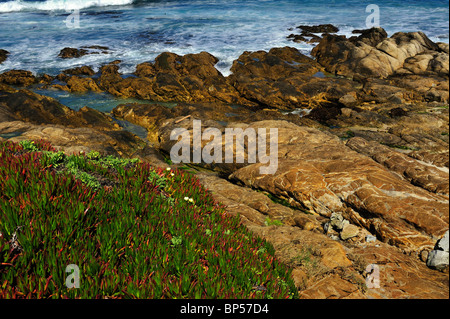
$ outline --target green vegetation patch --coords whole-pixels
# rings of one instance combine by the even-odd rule
[[[272,246],[263,239],[256,237],[241,224],[239,218],[227,215],[223,205],[215,201],[194,176],[184,171],[156,168],[136,160],[127,160],[101,156],[97,153],[82,154],[69,156],[52,148],[50,144],[40,141],[26,143],[0,142],[0,298],[288,298],[297,297],[297,291],[290,275],[291,270],[277,260]],[[67,288],[66,283],[69,273],[65,272],[67,266],[73,264],[80,268],[79,288]]]

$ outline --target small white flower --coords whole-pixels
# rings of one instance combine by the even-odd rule
[[[169,171],[172,169],[169,167],[167,167],[166,170]]]
[[[172,173],[169,175],[173,176],[176,174]]]
[[[189,197],[184,197],[184,200],[187,201],[189,200]]]

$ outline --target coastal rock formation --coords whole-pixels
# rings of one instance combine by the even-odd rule
[[[78,58],[88,54],[88,51],[84,49],[71,48],[67,47],[63,49],[62,49],[58,55],[58,57],[65,59],[72,58]]]
[[[278,128],[278,149],[279,159],[277,172],[273,175],[260,175],[259,169],[263,164],[248,164],[233,173],[230,178],[250,187],[266,191],[280,198],[285,198],[293,205],[313,211],[324,216],[329,216],[333,212],[341,212],[346,218],[376,234],[382,240],[410,252],[419,251],[434,245],[434,237],[442,235],[448,227],[448,198],[433,194],[411,185],[372,160],[349,149],[337,138],[314,129],[303,127],[281,121],[261,121],[242,128]]]
[[[32,72],[23,70],[10,70],[0,74],[0,83],[3,83],[8,85],[23,86],[25,87],[35,83],[36,79]]]
[[[370,241],[334,240],[324,233],[322,226],[328,219],[319,215],[314,215],[275,203],[261,192],[238,186],[216,176],[205,173],[196,174],[203,185],[212,193],[215,198],[227,206],[227,213],[233,215],[239,214],[243,223],[254,233],[274,244],[276,256],[284,263],[293,268],[292,275],[302,299],[349,298],[448,298],[448,275],[431,270],[422,262],[404,254],[397,248],[374,239]],[[370,278],[376,274],[368,272],[374,264],[378,268],[379,286],[370,286]],[[280,221],[281,225],[269,225],[267,219]],[[347,228],[356,228],[351,223]]]
[[[378,29],[374,29],[357,37],[349,39],[343,36],[328,34],[322,40],[312,51],[312,55],[316,58],[318,62],[326,68],[328,72],[349,77],[356,75],[370,77],[386,78],[405,66],[411,73],[418,74],[412,71],[426,72],[427,71],[437,74],[444,74],[443,70],[448,69],[448,54],[442,51],[439,46],[430,40],[426,35],[421,32],[416,32],[406,33],[400,32],[396,33],[389,38],[384,39],[384,32]],[[417,64],[417,68],[412,66]]]
[[[274,48],[269,51],[245,52],[233,63],[231,70],[233,74],[229,76],[229,80],[242,96],[261,105],[285,109],[292,109],[300,107],[311,108],[336,101],[346,94],[354,90],[352,81],[334,78],[323,78],[322,68],[318,63],[302,54],[295,48],[286,47],[284,48]]]
[[[180,56],[173,53],[163,53],[156,58],[154,65],[146,62],[136,66],[136,77],[121,78],[117,61],[101,67],[97,83],[100,88],[116,96],[127,97],[136,97],[158,101],[171,101],[190,102],[201,101],[205,102],[212,101],[219,101],[227,103],[240,103],[246,105],[252,105],[249,101],[240,98],[235,89],[228,83],[226,79],[214,66],[217,62],[217,58],[206,52],[195,54],[188,54],[184,56]]]
[[[369,142],[359,137],[353,137],[345,144],[352,149],[362,154],[369,156],[379,163],[409,180],[413,184],[421,187],[431,192],[449,195],[449,190],[448,169],[446,169],[425,163],[412,158],[407,155],[394,150],[386,146],[380,144],[374,141]]]
[[[68,152],[74,152],[94,150],[106,155],[125,156],[131,156],[137,148],[142,147],[142,141],[134,135],[121,129],[114,123],[110,117],[98,111],[85,107],[75,112],[52,98],[39,95],[27,90],[16,90],[0,83],[0,135],[11,136],[11,140],[18,141],[26,139],[32,140],[43,139],[50,141],[56,148],[63,148]]]
[[[220,139],[216,142],[224,155],[229,146],[223,138],[227,129],[278,129],[277,169],[274,175],[260,173],[260,168],[268,164],[248,161],[249,139],[237,141],[243,149],[233,151],[233,159],[242,154],[244,163],[202,162],[195,166],[200,180],[227,209],[228,214],[240,215],[242,223],[255,233],[273,243],[278,258],[293,268],[293,276],[302,298],[448,298],[448,275],[445,271],[445,240],[441,239],[448,230],[449,185],[448,180],[449,157],[448,146],[448,45],[432,42],[421,33],[398,33],[389,38],[383,29],[356,30],[350,39],[331,34],[334,28],[317,29],[303,28],[304,35],[327,32],[315,50],[316,60],[307,57],[294,48],[275,48],[268,51],[245,52],[233,63],[231,76],[225,77],[214,67],[219,59],[206,52],[181,56],[173,53],[162,53],[154,61],[138,64],[134,74],[121,74],[119,60],[101,66],[98,72],[88,65],[62,71],[58,76],[34,75],[29,71],[13,70],[0,74],[0,140],[45,139],[68,153],[94,150],[104,154],[140,158],[156,166],[167,166],[163,156],[169,154],[177,141],[169,138],[174,129],[181,128],[193,137],[193,120],[202,120],[202,133],[208,128],[218,128]],[[23,88],[34,84],[70,92],[108,92],[117,97],[131,97],[153,101],[149,103],[120,104],[111,112],[113,117],[146,127],[148,134],[146,142],[123,130],[106,115],[86,107],[76,112],[56,101]],[[381,288],[369,288],[366,284],[373,274],[373,264],[379,267]],[[83,48],[73,50],[74,55],[94,52],[103,53],[103,48]],[[192,162],[193,139],[189,143],[189,156]],[[201,140],[203,150],[210,141]]]
[[[320,25],[310,26],[305,25],[301,25],[296,28],[302,30],[300,34],[291,34],[286,38],[291,39],[295,42],[300,42],[315,43],[320,42],[321,38],[317,33],[321,33],[322,35],[330,33],[335,33],[339,31],[338,28],[330,24],[324,24]]]
[[[437,241],[435,246],[433,250],[429,253],[427,261],[427,266],[431,268],[436,269],[443,271],[448,271],[449,263],[449,232],[448,229],[443,237]]]

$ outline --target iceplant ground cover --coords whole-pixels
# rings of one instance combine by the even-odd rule
[[[275,259],[273,247],[267,242],[253,235],[240,223],[239,218],[227,215],[224,206],[216,202],[194,176],[184,171],[167,168],[156,168],[136,160],[102,157],[97,153],[81,154],[68,156],[42,141],[20,143],[0,142],[0,298],[297,298],[297,292],[288,268]],[[68,275],[65,271],[68,265],[76,265],[79,269],[79,288],[67,289],[66,280]]]

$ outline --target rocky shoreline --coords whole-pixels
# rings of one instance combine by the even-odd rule
[[[218,59],[206,52],[181,56],[168,52],[160,55],[153,61],[137,65],[135,73],[128,77],[120,73],[120,60],[103,65],[97,73],[88,65],[67,70],[56,76],[34,74],[25,70],[12,70],[0,74],[0,140],[45,139],[68,153],[94,150],[104,154],[140,158],[156,166],[168,166],[165,160],[175,142],[170,139],[170,132],[178,126],[192,132],[194,119],[202,120],[203,129],[214,126],[224,133],[226,128],[278,128],[278,171],[273,175],[259,175],[260,163],[227,164],[217,163],[195,165],[196,176],[226,206],[230,214],[239,214],[244,224],[258,235],[272,242],[280,259],[294,268],[293,275],[302,298],[448,298],[449,158],[449,44],[433,42],[420,32],[394,34],[390,38],[382,28],[360,30],[351,38],[335,35],[335,30],[328,25],[302,28],[303,38],[320,31],[311,58],[290,47],[274,48],[269,51],[245,52],[233,63],[231,76],[225,77],[215,67]],[[62,90],[70,93],[107,92],[118,98],[136,98],[155,102],[118,105],[109,115],[86,107],[75,112],[54,99],[38,94],[39,88]],[[102,54],[109,49],[105,47],[64,48],[59,58],[76,58],[84,54]],[[112,117],[145,127],[148,133],[147,139],[143,140],[118,126]],[[379,266],[380,288],[367,288],[370,264]],[[0,49],[0,62],[8,57],[6,51]],[[175,102],[171,109],[159,102]]]

